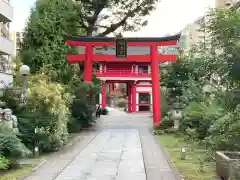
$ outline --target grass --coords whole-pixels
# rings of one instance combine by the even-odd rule
[[[164,147],[165,151],[169,153],[173,162],[185,178],[185,180],[214,180],[215,178],[215,166],[214,162],[208,161],[209,157],[205,154],[203,149],[199,148],[194,148],[194,146],[189,143],[186,143],[181,140],[181,138],[173,135],[168,135],[162,134],[164,135],[158,135],[160,144]],[[180,156],[180,149],[182,146],[186,147],[186,159],[181,161]]]
[[[7,172],[7,173],[0,177],[0,180],[17,180],[18,178],[23,176],[28,173],[32,170],[34,166],[32,165],[25,165],[20,168],[15,170],[11,170]]]

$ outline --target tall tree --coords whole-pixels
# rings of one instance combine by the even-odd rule
[[[221,71],[222,75],[226,77],[230,86],[240,87],[240,75],[239,71],[240,67],[240,30],[240,12],[236,9],[233,8],[229,10],[217,10],[213,11],[209,14],[211,18],[207,24],[207,28],[210,35],[210,39],[211,47],[214,51],[217,62],[215,62],[222,65],[218,66]]]
[[[58,81],[62,83],[67,83],[71,80],[74,75],[74,70],[73,65],[66,64],[66,59],[65,54],[72,53],[72,50],[65,43],[65,39],[64,39],[66,35],[73,35],[82,34],[82,32],[79,32],[78,21],[79,17],[74,4],[72,0],[38,0],[35,7],[31,10],[31,14],[24,32],[24,37],[20,54],[22,60],[24,64],[26,64],[31,68],[31,72],[35,73],[41,69],[44,65],[52,71],[50,72],[54,72],[53,76],[54,80]]]
[[[143,26],[147,25],[147,21],[143,17],[150,14],[150,12],[154,10],[156,6],[156,4],[160,0],[76,0],[77,7],[78,7],[80,27],[86,30],[86,35],[89,36],[93,35],[98,36],[105,36],[111,33],[118,33],[121,31],[137,31]]]

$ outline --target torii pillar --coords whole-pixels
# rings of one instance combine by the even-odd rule
[[[152,78],[152,92],[153,108],[153,113],[154,127],[157,127],[160,123],[161,114],[160,103],[160,86],[159,82],[160,78],[159,77],[159,66],[157,56],[158,52],[158,48],[157,45],[152,45],[150,46],[151,62],[151,72]]]
[[[84,81],[87,82],[92,82],[92,60],[93,50],[93,46],[91,44],[87,44],[85,49],[86,51],[85,55],[84,68]]]

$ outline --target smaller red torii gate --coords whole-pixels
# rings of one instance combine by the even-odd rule
[[[99,46],[116,46],[116,40],[119,38],[105,37],[87,37],[75,36],[67,38],[66,43],[71,46],[81,46],[85,47],[85,52],[82,54],[73,54],[67,55],[67,63],[75,63],[84,62],[84,81],[88,82],[92,82],[92,66],[93,62],[147,62],[151,64],[152,89],[153,111],[154,128],[160,124],[161,113],[160,108],[160,90],[159,79],[160,81],[159,74],[159,62],[175,61],[177,57],[176,58],[176,54],[159,54],[158,47],[161,46],[172,46],[177,45],[181,35],[179,33],[178,35],[165,37],[155,38],[123,38],[127,43],[127,47],[132,46],[141,46],[150,47],[150,52],[146,54],[139,55],[139,54],[132,55],[128,55],[122,58],[117,58],[116,55],[102,54],[98,54],[94,53],[94,47]]]

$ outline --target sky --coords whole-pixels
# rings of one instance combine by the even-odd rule
[[[157,5],[157,9],[148,17],[146,17],[148,20],[148,25],[137,32],[131,32],[123,34],[126,36],[135,36],[139,37],[141,36],[150,37],[163,36],[167,34],[174,34],[181,31],[185,25],[192,22],[205,13],[208,9],[208,8],[213,6],[213,0],[163,0]],[[11,31],[22,31],[27,21],[30,12],[31,6],[32,8],[36,0],[11,0],[11,4],[14,9],[14,20],[11,26]]]
[[[22,31],[25,25],[27,20],[30,13],[30,11],[31,7],[35,4],[35,0],[11,0],[10,2],[14,10],[14,19],[12,24],[11,22],[11,31]]]

